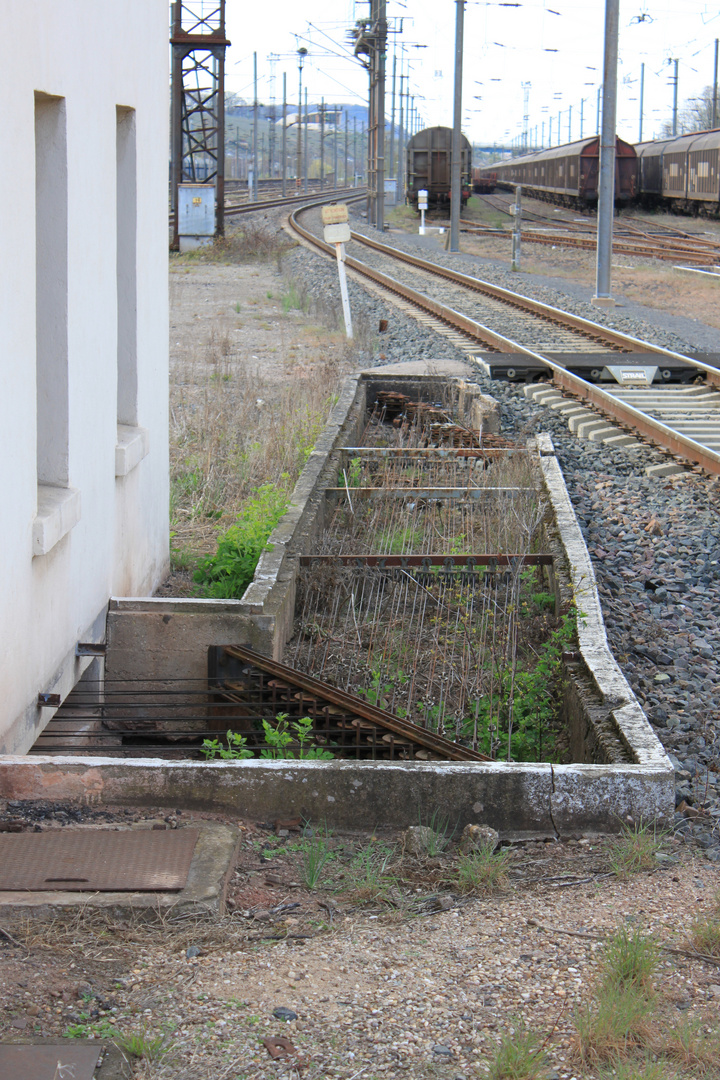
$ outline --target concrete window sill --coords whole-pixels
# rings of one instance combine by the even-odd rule
[[[46,485],[38,485],[37,502],[37,512],[34,520],[32,533],[33,557],[47,554],[79,522],[81,515],[81,506],[80,493],[77,489],[54,487]]]
[[[149,433],[145,428],[118,424],[117,429],[117,441],[115,451],[115,477],[125,477],[136,467],[149,452]]]

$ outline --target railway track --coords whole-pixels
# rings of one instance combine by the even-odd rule
[[[690,261],[699,266],[715,266],[720,264],[720,243],[714,240],[694,235],[681,230],[644,221],[638,223],[619,218],[614,225],[613,253],[676,262]],[[560,217],[549,218],[533,211],[523,211],[523,219],[539,223],[536,228],[522,228],[521,238],[523,242],[553,246],[572,247],[588,250],[596,250],[596,224]],[[464,219],[460,222],[464,232],[482,234],[509,235],[503,230]],[[509,208],[510,202],[504,203],[501,196],[484,196],[480,196],[496,211],[512,216]]]
[[[346,256],[347,268],[424,318],[436,322],[443,330],[449,328],[468,353],[481,349],[515,354],[539,364],[555,386],[645,439],[713,473],[720,474],[720,450],[713,438],[713,431],[720,425],[720,369],[598,324],[384,244],[355,231],[351,238],[383,258],[372,263]],[[579,349],[592,355],[601,352],[644,354],[644,364],[679,361],[693,369],[705,383],[699,424],[673,412],[679,388],[667,386],[648,388],[667,406],[653,402],[654,414],[643,411],[649,399],[635,395],[642,392],[639,386],[603,388],[579,377],[546,353]],[[290,214],[290,227],[308,243],[334,258],[334,251],[298,220],[300,210]],[[502,323],[502,333],[479,319],[480,309],[489,321]],[[688,408],[696,392],[679,396]],[[443,295],[449,282],[453,289],[451,296]],[[391,276],[386,269],[394,263],[396,270]],[[425,291],[416,288],[422,279]]]
[[[364,188],[339,188],[320,190],[305,194],[263,198],[252,202],[226,203],[224,209],[225,217],[234,217],[278,207],[290,206],[317,205],[323,202],[333,201],[340,197],[352,199],[361,197],[364,193]],[[169,224],[172,229],[174,222],[174,210],[169,212]]]

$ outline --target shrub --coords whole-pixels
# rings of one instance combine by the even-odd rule
[[[200,585],[205,596],[219,598],[241,598],[246,589],[251,582],[261,554],[273,529],[288,508],[285,491],[273,484],[265,484],[255,490],[255,497],[249,500],[242,514],[238,516],[237,522],[221,534],[216,552],[201,559],[193,579]]]

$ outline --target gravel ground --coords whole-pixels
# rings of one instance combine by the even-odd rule
[[[513,437],[547,430],[552,435],[578,518],[590,550],[604,608],[610,646],[671,757],[676,770],[677,824],[695,836],[709,858],[720,862],[720,673],[717,662],[720,646],[720,486],[716,480],[689,472],[677,480],[647,478],[645,466],[664,460],[660,452],[649,448],[631,452],[611,449],[576,438],[556,413],[525,399],[520,386],[491,381],[478,371],[474,377],[484,390],[501,401],[503,432]],[[350,282],[352,308],[366,327],[376,328],[384,317],[389,328],[369,341],[363,360],[376,363],[422,358],[467,359],[447,339],[421,327],[418,323]],[[523,280],[523,291],[538,299],[669,348],[687,352],[700,347],[701,334],[693,342],[654,324],[655,313],[646,308],[644,320],[600,310],[534,281]],[[286,269],[302,280],[310,297],[327,311],[337,307],[337,274],[334,266],[298,247],[286,258]],[[517,277],[507,270],[482,268],[487,279],[510,288],[517,288]],[[476,266],[476,261],[435,251],[424,253],[436,261]],[[409,250],[414,244],[393,234],[392,242]]]

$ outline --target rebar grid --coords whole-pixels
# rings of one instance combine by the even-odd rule
[[[328,494],[338,502],[312,554],[317,559],[300,568],[294,634],[285,651],[289,664],[362,697],[381,708],[477,749],[481,716],[486,736],[491,731],[491,749],[498,752],[499,731],[511,730],[515,670],[532,665],[547,627],[532,599],[546,588],[542,566],[528,567],[523,560],[539,552],[547,507],[537,487],[533,458],[497,437],[494,446],[483,447],[482,435],[455,424],[444,406],[412,411],[386,393],[385,402],[370,415],[361,446],[344,449],[336,489]],[[452,556],[516,555],[512,569],[453,564]],[[363,556],[428,556],[424,567],[363,565]],[[454,432],[455,445],[433,445],[444,430]],[[330,556],[356,556],[350,563]]]

